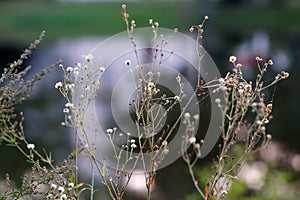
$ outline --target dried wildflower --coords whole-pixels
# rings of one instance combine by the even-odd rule
[[[164,146],[167,146],[168,142],[166,140],[162,142],[163,147]]]
[[[273,65],[273,61],[270,59],[269,61],[268,59],[268,64],[271,65]]]
[[[136,26],[136,24],[135,20],[132,20],[131,23],[131,30],[133,30]]]
[[[93,85],[95,89],[99,89],[100,87],[100,81],[98,80],[94,82],[93,81]]]
[[[29,143],[28,145],[27,143],[27,147],[29,150],[33,150],[35,147],[35,145],[31,143]]]
[[[153,19],[149,19],[149,24],[152,25],[153,23]]]
[[[221,99],[217,98],[215,99],[215,103],[220,104],[221,103]]]
[[[99,69],[101,73],[105,72],[105,68],[104,67],[100,67]]]
[[[237,58],[234,56],[230,56],[229,58],[229,62],[234,63],[236,62]]]
[[[242,94],[241,95],[245,92],[244,91],[241,87],[239,90],[238,88],[238,93]]]
[[[181,100],[180,99],[180,97],[178,96],[174,96],[174,99],[177,101]]]
[[[7,186],[7,191],[11,190],[13,193],[7,192],[1,193],[2,198],[9,199],[39,198],[43,199],[47,198],[51,199],[55,199],[59,198],[53,194],[57,187],[53,182],[61,182],[64,178],[66,171],[71,172],[70,168],[72,167],[70,159],[66,159],[64,166],[56,165],[58,166],[53,167],[51,156],[45,151],[41,154],[37,151],[32,151],[35,149],[35,145],[28,142],[25,136],[23,123],[24,119],[23,113],[18,114],[14,113],[16,105],[21,103],[28,98],[33,86],[45,75],[49,73],[53,69],[59,67],[63,69],[63,66],[60,61],[36,74],[33,78],[25,78],[31,67],[19,68],[24,63],[24,59],[27,59],[36,48],[44,35],[43,31],[38,39],[34,43],[30,44],[29,48],[24,50],[24,52],[17,61],[14,61],[8,68],[4,68],[3,73],[0,78],[0,94],[0,144],[3,140],[6,142],[14,145],[25,154],[25,149],[22,150],[24,143],[31,153],[27,156],[28,162],[32,163],[32,169],[30,178],[27,176],[24,177],[22,185],[19,189],[10,187],[9,178],[7,178],[8,183]],[[38,189],[50,184],[50,194]],[[53,86],[58,89],[63,89],[63,82],[58,82]],[[39,165],[43,162],[43,166]],[[40,197],[33,197],[37,195]]]
[[[64,193],[65,190],[64,187],[60,186],[58,188],[58,192],[60,193]]]
[[[225,195],[229,192],[226,190],[222,190],[221,193]]]
[[[69,114],[69,109],[68,108],[64,108],[63,111],[63,113],[67,114],[68,112]]]
[[[285,79],[289,77],[289,73],[287,72],[283,72],[285,71],[281,72],[283,80],[284,79]]]
[[[179,82],[181,82],[181,78],[178,74],[176,77],[176,81]]]
[[[149,82],[148,84],[148,88],[151,89],[156,85],[152,82]]]
[[[222,84],[225,83],[225,79],[224,78],[220,78],[219,77],[218,82]]]
[[[81,68],[81,63],[77,62],[76,64],[75,62],[75,66],[78,68],[76,69]]]
[[[167,155],[169,153],[169,149],[168,148],[164,148],[162,152],[163,155]]]
[[[135,143],[135,139],[131,139],[130,142],[131,144]]]
[[[258,120],[255,122],[259,125],[262,125],[264,123],[260,120]]]
[[[71,83],[73,84],[68,84],[70,83],[66,84],[65,89],[67,90],[71,90],[75,88],[75,84]]]
[[[53,200],[54,198],[53,193],[52,195],[51,193],[47,195],[47,200]]]
[[[88,62],[92,61],[94,58],[95,57],[91,54],[87,54],[89,55],[83,55],[83,58]]]
[[[196,137],[190,137],[189,140],[190,143],[193,144],[196,142]]]
[[[57,185],[53,183],[50,185],[50,189],[53,190],[55,190],[57,187]]]
[[[124,63],[126,64],[124,65],[131,66],[131,60],[126,60]]]
[[[62,194],[60,197],[60,200],[67,200],[67,195],[66,194]]]
[[[199,114],[196,114],[193,116],[194,120],[199,120]]]
[[[77,77],[79,75],[79,71],[77,67],[75,67],[73,71],[74,76]]]
[[[242,66],[243,65],[239,63],[235,66],[238,68],[241,68]]]
[[[70,190],[74,188],[74,183],[72,182],[68,184],[68,189]]]
[[[85,92],[89,92],[91,88],[90,86],[87,86],[84,88]]]
[[[66,71],[67,73],[71,73],[73,70],[73,68],[71,67],[67,67]]]
[[[107,134],[112,134],[113,132],[114,131],[110,128],[106,130]]]
[[[254,58],[258,61],[262,61],[264,60],[260,57],[259,57]]]
[[[267,109],[271,111],[273,107],[273,104],[267,104]]]
[[[65,107],[70,109],[74,108],[74,104],[68,102],[68,103],[65,104]]]
[[[243,78],[239,68],[243,65],[239,64],[235,64],[236,60],[236,56],[231,56],[228,60],[234,64],[234,73],[229,73],[229,75],[224,78],[212,81],[218,85],[216,86],[229,96],[230,101],[225,99],[223,103],[222,111],[224,115],[224,123],[230,122],[230,125],[226,124],[221,128],[225,130],[221,137],[223,143],[220,148],[224,148],[219,152],[226,152],[226,154],[221,154],[215,164],[216,168],[216,175],[211,178],[205,189],[206,195],[201,194],[205,200],[205,195],[209,196],[218,193],[221,195],[226,195],[228,187],[219,187],[220,180],[225,179],[227,171],[223,171],[223,169],[228,169],[225,162],[230,151],[230,146],[237,142],[235,139],[236,133],[233,131],[237,131],[240,127],[240,123],[244,123],[238,119],[243,119],[243,113],[245,113],[250,104],[253,105],[256,103],[252,110],[259,110],[259,116],[254,119],[258,120],[249,125],[254,129],[248,129],[256,131],[253,133],[249,133],[249,136],[257,135],[260,137],[265,135],[266,128],[265,124],[269,122],[272,106],[265,106],[263,97],[258,103],[252,101],[256,101],[257,98],[252,98],[253,96],[258,97],[262,96],[261,89],[263,89],[265,85],[260,82],[254,83],[252,89],[252,83],[247,83]],[[53,167],[49,158],[50,167],[40,168],[32,174],[41,174],[41,172],[47,175],[43,179],[43,184],[56,183],[63,186],[58,187],[59,194],[54,194],[57,187],[55,184],[51,184],[51,194],[45,193],[51,199],[76,199],[70,195],[76,195],[70,190],[74,188],[74,183],[66,184],[71,180],[61,180],[73,171],[69,168],[75,168],[69,160],[65,161],[62,167]],[[195,148],[191,148],[198,156],[193,156],[189,153],[185,158],[191,170],[195,162],[191,162],[193,157],[199,158],[201,153],[199,148],[204,141],[202,140],[198,143],[196,143],[196,137],[191,137],[191,130],[194,131],[195,121],[191,120],[189,124],[185,123],[188,135],[184,136],[184,142],[186,146],[189,141],[193,146]],[[117,180],[121,180],[117,172],[116,179],[112,178],[107,172],[108,170],[103,165],[102,172],[100,168],[99,174],[104,177],[103,181],[109,180],[111,182],[106,185],[112,192],[112,199],[124,199],[122,195],[124,194],[125,187],[119,188],[120,184]],[[148,97],[152,98],[152,94],[156,94],[157,88],[156,90],[154,82],[155,78],[154,72],[149,72],[146,76],[141,78],[139,83],[142,89],[141,90],[145,98],[138,102],[144,105]],[[160,149],[159,144],[163,145],[162,151],[157,151],[160,153],[159,157],[168,153],[167,143],[166,138],[160,138],[145,149],[140,142],[141,150],[146,150],[150,149],[155,151]],[[74,77],[68,75],[64,81],[56,84],[55,88],[59,89],[65,95],[73,95],[67,90],[72,90],[75,86],[72,82]],[[80,63],[76,63],[76,68],[68,67],[65,72],[70,73],[74,72],[75,78],[79,75],[79,71],[83,73],[91,72],[88,64],[84,63],[82,67]],[[99,88],[99,81],[93,79],[89,81],[94,85],[83,85],[84,96],[80,94],[84,99],[86,94],[90,95],[94,90],[94,88]],[[135,139],[130,139],[130,133],[127,133],[127,139],[123,138],[128,143],[121,145],[123,149],[127,149],[131,148],[131,150],[138,147],[135,143]],[[81,113],[80,106],[76,104],[76,110],[69,115],[66,115],[68,119],[73,119],[76,123],[82,121],[77,121]],[[189,31],[193,32],[195,27],[198,31],[197,41],[202,38],[203,28],[203,22],[209,18],[205,16],[202,24],[197,25],[191,27]],[[256,139],[251,141],[246,146],[250,149],[245,149],[245,152],[251,152],[252,149],[256,148],[255,144],[259,144],[258,137],[249,137],[249,140]],[[130,33],[130,24],[128,20],[129,15],[126,12],[126,5],[122,4],[122,10],[123,18],[126,22]],[[149,191],[150,191],[150,187],[154,182],[155,170],[149,175],[149,186],[147,185]],[[63,111],[67,114],[69,113],[71,108],[75,108],[72,103],[67,103]],[[278,75],[276,80],[280,80],[288,77],[290,75],[286,72],[283,72]],[[158,22],[153,23],[152,19],[148,22],[153,26],[154,32],[157,31],[159,25]],[[173,99],[165,95],[165,97],[160,99],[161,103],[168,102],[175,102],[167,99]],[[12,68],[24,62],[21,60],[17,60],[10,65]],[[87,142],[83,142],[83,149],[93,148]],[[84,56],[87,62],[91,61],[95,58],[91,55]],[[116,133],[117,129],[106,129],[107,134]],[[191,116],[190,113],[184,113],[184,118],[190,120]],[[155,160],[153,165],[156,170],[160,160]],[[199,114],[193,116],[194,120],[199,120]],[[132,28],[136,27],[134,19],[131,23]],[[217,98],[215,101],[217,104],[221,104],[221,100]],[[269,60],[264,66],[274,64]],[[131,67],[131,61],[129,60],[125,64]],[[99,72],[104,72],[106,68],[99,68]],[[64,125],[74,125],[69,122],[63,122]],[[194,176],[192,176],[194,184],[198,184]],[[49,180],[49,177],[57,178],[59,180]],[[181,79],[178,75],[177,81],[181,84]],[[271,135],[267,134],[266,138],[271,140]],[[178,101],[180,96],[175,96],[174,99]],[[34,180],[31,185],[35,187],[36,181]],[[120,159],[121,156],[115,155],[116,159]],[[28,56],[24,54],[20,58],[25,58]],[[34,149],[34,146],[29,147],[28,143],[28,149]],[[6,80],[1,79],[0,82],[2,83]],[[178,31],[178,29],[174,29],[174,33]],[[139,113],[144,113],[139,110],[136,111]],[[48,159],[40,159],[44,162]],[[179,113],[181,118],[183,113]],[[112,140],[114,136],[109,136]],[[49,172],[52,168],[54,172]],[[6,118],[2,121],[7,122]],[[142,90],[146,88],[147,92]],[[67,97],[69,102],[71,98]],[[154,124],[155,120],[150,122]],[[118,135],[122,137],[123,133]],[[59,176],[56,175],[59,170]],[[198,86],[200,86],[200,77],[199,82]],[[28,50],[28,54],[32,51]],[[63,64],[59,67],[63,68]],[[94,151],[86,151],[91,153]],[[218,187],[218,191],[214,190]],[[228,112],[229,109],[233,112]],[[2,135],[2,128],[0,132]],[[131,174],[127,176],[129,178]],[[64,192],[66,188],[67,192]],[[133,157],[128,158],[132,159]],[[154,98],[150,100],[156,99]],[[212,184],[216,183],[216,185]]]
[[[58,82],[55,84],[55,88],[58,89],[63,87],[63,86],[62,82]]]
[[[186,119],[190,119],[190,113],[186,112],[188,113],[184,113],[184,118]]]
[[[189,31],[192,32],[194,31],[194,27],[192,27],[194,26],[190,27]]]
[[[264,119],[261,121],[265,124],[268,124],[269,122],[269,120],[268,119]]]

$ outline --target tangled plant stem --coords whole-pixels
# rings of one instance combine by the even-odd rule
[[[130,133],[124,134],[119,132],[118,127],[108,128],[103,135],[107,136],[113,148],[113,153],[117,164],[114,170],[107,164],[104,156],[100,155],[101,165],[86,130],[84,119],[86,109],[95,98],[100,85],[99,79],[105,71],[103,67],[92,69],[98,59],[91,54],[83,56],[84,62],[75,64],[75,67],[64,67],[60,61],[41,72],[28,81],[24,81],[24,77],[31,68],[27,67],[24,71],[20,68],[24,60],[28,58],[44,36],[44,31],[37,40],[29,46],[20,57],[6,68],[0,79],[0,144],[9,144],[17,148],[27,159],[32,165],[31,178],[25,177],[20,191],[12,187],[8,174],[6,180],[6,188],[1,198],[6,199],[12,198],[16,199],[37,197],[52,199],[78,199],[85,190],[90,190],[90,198],[93,199],[96,191],[95,177],[100,176],[102,184],[106,187],[109,197],[114,200],[123,200],[128,186],[139,162],[141,162],[145,170],[145,186],[147,190],[147,199],[151,200],[151,189],[156,180],[158,166],[169,152],[169,140],[174,133],[180,121],[184,121],[185,129],[181,144],[182,157],[186,164],[196,190],[203,199],[224,199],[230,189],[232,182],[236,180],[237,171],[247,160],[249,156],[267,145],[271,138],[266,127],[270,121],[273,108],[273,99],[267,100],[263,91],[275,85],[280,81],[289,77],[288,72],[281,72],[270,82],[264,81],[264,77],[269,67],[274,64],[271,59],[264,63],[263,58],[256,58],[259,73],[254,82],[248,81],[243,77],[242,66],[233,55],[228,60],[233,66],[232,71],[222,78],[204,82],[201,76],[201,63],[203,56],[200,48],[204,30],[204,23],[209,17],[205,16],[203,22],[198,25],[191,25],[190,32],[197,30],[195,51],[198,56],[196,82],[194,93],[198,95],[202,94],[207,95],[204,91],[211,87],[216,92],[224,92],[224,100],[217,98],[213,103],[217,104],[222,114],[221,141],[219,145],[219,152],[213,164],[214,171],[206,185],[200,185],[194,171],[201,156],[201,146],[206,142],[195,137],[197,133],[196,125],[199,120],[199,115],[192,116],[185,108],[179,113],[174,122],[165,126],[160,137],[156,138],[153,133],[157,132],[162,125],[164,117],[171,113],[186,97],[181,75],[173,78],[177,81],[179,93],[173,95],[161,94],[161,89],[157,83],[162,74],[154,68],[162,65],[165,60],[163,53],[168,41],[162,37],[158,37],[159,23],[150,19],[149,23],[152,29],[153,35],[152,39],[154,64],[146,71],[142,69],[139,53],[134,38],[134,33],[136,26],[135,20],[130,21],[126,5],[122,4],[121,12],[136,61],[139,73],[135,74],[131,71],[137,93],[134,107],[134,111],[138,133],[135,139]],[[61,125],[75,129],[76,135],[76,149],[61,165],[55,166],[50,153],[40,153],[33,143],[29,143],[26,139],[23,126],[24,116],[15,114],[15,106],[23,102],[28,96],[36,82],[55,67],[59,67],[63,72],[63,80],[55,85],[66,101],[63,111],[65,118]],[[78,157],[79,153],[89,158],[93,170],[90,184],[80,183],[78,169]],[[115,140],[119,138],[127,140],[121,145],[119,152],[115,147]],[[144,153],[152,153],[151,162],[146,164]],[[235,150],[239,144],[243,146],[243,151],[238,154]],[[126,60],[125,65],[132,66],[132,60]],[[193,96],[188,98],[186,108],[192,101]],[[249,114],[254,116],[252,121],[246,120]],[[123,170],[131,163],[132,168],[128,171]],[[158,105],[157,112],[153,112],[154,105]],[[80,96],[78,102],[73,102],[76,96]],[[46,186],[46,190],[40,190],[39,186]],[[75,91],[79,85],[79,94]],[[175,34],[179,29],[174,29]],[[125,158],[124,163],[121,158]]]

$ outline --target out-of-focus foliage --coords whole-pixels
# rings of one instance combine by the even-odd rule
[[[250,161],[242,168],[237,176],[239,180],[233,183],[227,197],[225,198],[232,200],[275,200],[298,200],[300,197],[300,193],[299,189],[300,181],[297,171],[290,166],[288,167],[289,163],[285,163],[278,159],[279,155],[273,157],[269,155],[269,159],[265,159],[270,150],[266,149],[260,155],[255,157],[251,157]],[[203,166],[199,163],[197,174],[199,178],[199,182],[204,186],[209,178],[209,175],[213,173],[213,169],[208,165]],[[195,200],[199,199],[199,194],[193,193],[186,196],[185,200]],[[292,152],[285,152],[288,158],[294,156]],[[281,154],[283,150],[279,150],[279,154]],[[271,145],[273,150],[274,146],[275,145]],[[263,163],[261,160],[267,161]]]

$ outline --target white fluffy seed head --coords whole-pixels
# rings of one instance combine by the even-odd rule
[[[236,62],[237,58],[234,56],[230,56],[229,58],[229,62],[234,63]]]

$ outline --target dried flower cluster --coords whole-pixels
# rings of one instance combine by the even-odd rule
[[[27,74],[30,69],[30,65],[24,69],[22,67],[24,60],[29,58],[32,53],[37,47],[40,42],[44,36],[45,32],[42,32],[38,39],[34,43],[30,44],[29,48],[25,49],[24,52],[17,61],[12,62],[8,67],[3,67],[3,72],[0,79],[0,143],[5,142],[15,144],[19,139],[23,138],[22,132],[23,128],[22,123],[19,123],[17,119],[17,114],[15,113],[15,109],[16,105],[20,104],[27,99],[33,87],[36,83],[39,80],[53,69],[54,65],[42,71],[38,74],[27,81],[24,80],[25,75]]]
[[[218,147],[220,152],[217,156],[213,166],[216,173],[212,175],[204,190],[201,190],[192,169],[198,160],[201,154],[199,150],[200,143],[193,145],[193,150],[197,156],[194,157],[187,153],[182,155],[188,166],[196,188],[200,195],[205,199],[212,197],[216,199],[224,199],[230,189],[232,182],[237,179],[237,175],[240,169],[251,155],[267,145],[272,137],[267,130],[267,124],[272,120],[273,99],[267,100],[264,91],[280,81],[289,77],[289,72],[282,72],[276,76],[271,82],[263,79],[268,68],[273,64],[272,60],[264,62],[262,58],[257,57],[256,59],[259,72],[254,83],[244,79],[242,71],[242,64],[238,63],[236,56],[230,56],[229,61],[233,65],[232,72],[230,72],[223,78],[219,79],[215,92],[224,92],[224,99],[217,98],[214,103],[216,103],[220,109],[223,117],[221,131],[221,142]],[[194,142],[196,139],[190,137],[190,141]],[[189,129],[187,129],[187,137],[189,134]],[[241,145],[243,148],[241,151]]]
[[[44,152],[42,156],[36,149],[36,145],[28,142],[25,136],[23,125],[24,119],[22,111],[20,114],[15,113],[15,107],[25,101],[28,97],[34,85],[44,76],[52,71],[52,69],[58,66],[60,61],[40,72],[30,79],[25,82],[24,78],[30,69],[30,66],[23,68],[24,60],[28,59],[37,46],[41,41],[44,36],[45,32],[42,32],[38,39],[33,42],[24,52],[17,61],[12,62],[9,66],[4,68],[3,73],[0,79],[0,145],[10,145],[15,147],[26,157],[28,162],[32,164],[32,169],[30,174],[26,174],[23,178],[22,185],[18,190],[11,181],[8,174],[6,177],[6,185],[4,191],[0,191],[0,195],[1,199],[9,199],[38,198],[38,199],[46,197],[49,199],[70,199],[75,198],[75,192],[73,191],[78,185],[71,188],[65,185],[68,184],[74,184],[74,180],[65,178],[72,172],[72,161],[75,156],[71,156],[65,160],[61,166],[54,166],[52,162],[51,154]],[[55,184],[59,185],[60,191],[54,189],[49,186]],[[67,188],[62,191],[61,188]]]
[[[270,82],[264,80],[264,76],[268,69],[273,63],[271,59],[266,62],[261,58],[257,57],[258,74],[255,81],[247,81],[243,75],[242,64],[238,63],[236,56],[230,56],[229,61],[233,66],[231,71],[225,77],[205,83],[200,74],[200,65],[202,57],[199,46],[204,31],[203,26],[209,16],[205,16],[202,24],[190,26],[189,32],[197,30],[196,47],[198,58],[198,65],[196,77],[195,93],[199,96],[207,95],[206,88],[214,88],[214,92],[224,93],[224,99],[217,98],[211,103],[216,103],[222,114],[221,138],[218,146],[219,152],[213,164],[214,172],[204,186],[198,183],[194,170],[197,162],[201,157],[201,147],[206,141],[197,137],[197,124],[200,119],[199,114],[192,114],[184,110],[175,116],[173,121],[165,124],[164,117],[170,115],[179,110],[179,105],[187,96],[184,90],[184,84],[180,75],[173,77],[176,81],[179,93],[170,95],[163,92],[164,88],[157,84],[161,74],[154,66],[142,70],[137,45],[134,39],[134,33],[136,26],[136,20],[129,20],[129,15],[126,10],[127,6],[123,4],[121,8],[121,13],[127,27],[127,32],[137,63],[136,68],[140,70],[137,74],[131,70],[132,75],[136,80],[136,97],[132,103],[134,116],[138,132],[136,138],[130,133],[123,133],[115,127],[107,127],[104,134],[109,140],[114,150],[113,155],[117,164],[116,169],[111,169],[104,158],[99,161],[96,157],[96,149],[86,132],[84,119],[86,109],[95,98],[100,85],[99,79],[105,71],[105,67],[92,68],[99,60],[91,54],[83,56],[84,61],[73,66],[66,67],[59,62],[41,72],[28,81],[24,81],[24,77],[30,69],[30,66],[24,69],[20,67],[40,42],[45,32],[23,52],[20,58],[5,69],[0,80],[0,143],[9,144],[16,147],[27,159],[32,165],[31,173],[25,176],[21,188],[15,189],[7,174],[5,191],[0,191],[1,199],[19,199],[23,198],[52,199],[64,200],[69,199],[79,199],[82,191],[88,190],[92,199],[97,188],[95,184],[95,177],[100,177],[102,182],[105,186],[111,199],[116,200],[122,200],[132,176],[137,166],[141,162],[145,171],[145,186],[148,190],[147,199],[151,199],[151,188],[155,182],[159,164],[168,156],[170,139],[178,127],[179,121],[183,122],[185,129],[181,144],[182,156],[188,167],[192,180],[197,191],[203,199],[224,199],[237,175],[240,168],[250,155],[267,145],[271,137],[267,130],[267,124],[272,120],[273,99],[268,100],[263,92],[280,81],[289,77],[288,72],[281,72]],[[66,101],[62,113],[65,117],[62,125],[74,128],[77,136],[76,149],[61,165],[55,166],[50,154],[45,151],[41,154],[37,145],[26,140],[23,127],[23,114],[15,115],[15,106],[21,103],[27,98],[35,83],[56,66],[63,71],[63,80],[53,85],[62,95]],[[150,18],[149,23],[153,32],[153,59],[155,66],[160,66],[163,62],[165,57],[163,50],[169,42],[160,35],[161,44],[157,44],[159,23]],[[93,167],[91,184],[80,183],[78,179],[78,157],[80,153],[88,157]],[[144,153],[151,156],[150,163],[144,161]],[[125,59],[124,64],[131,67],[133,62]],[[115,148],[116,141],[119,142],[120,151]],[[127,172],[123,171],[129,165],[133,167]],[[237,145],[243,147],[242,151],[237,151]],[[175,34],[179,30],[174,28]]]

